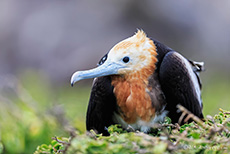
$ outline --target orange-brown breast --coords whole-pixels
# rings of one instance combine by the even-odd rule
[[[121,115],[124,121],[131,124],[136,122],[137,118],[139,118],[142,120],[146,121],[150,121],[151,118],[155,116],[155,109],[152,105],[151,99],[148,93],[146,92],[152,90],[148,86],[148,78],[154,73],[155,69],[155,64],[157,60],[155,56],[153,56],[153,60],[152,60],[151,64],[145,67],[141,70],[140,71],[122,76],[112,76],[112,84],[114,87],[114,93],[117,99],[117,104],[121,110]]]

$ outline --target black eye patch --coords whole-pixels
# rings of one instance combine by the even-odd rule
[[[107,54],[103,56],[100,60],[97,65],[98,66],[102,65],[107,59],[108,55],[108,52]]]

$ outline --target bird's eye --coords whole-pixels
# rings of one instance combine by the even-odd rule
[[[125,56],[123,59],[124,64],[125,63],[128,63],[130,59],[129,57]]]

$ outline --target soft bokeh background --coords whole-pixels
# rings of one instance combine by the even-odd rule
[[[68,136],[68,131],[72,126],[83,132],[85,131],[85,121],[86,109],[90,92],[91,80],[82,81],[73,88],[70,87],[69,81],[73,71],[95,67],[100,58],[116,43],[134,34],[137,28],[142,29],[151,37],[158,40],[179,52],[189,59],[205,62],[206,71],[202,73],[204,111],[204,115],[218,113],[218,108],[230,109],[230,68],[230,0],[219,1],[211,0],[192,0],[164,1],[158,0],[154,1],[148,0],[103,0],[91,1],[69,0],[0,0],[0,7],[0,121],[0,152],[4,146],[4,153],[31,153],[35,150],[37,145],[50,142],[52,136]]]

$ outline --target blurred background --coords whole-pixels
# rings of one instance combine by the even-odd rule
[[[87,69],[95,67],[100,58],[118,42],[134,34],[137,28],[144,30],[150,38],[154,38],[174,49],[186,57],[196,61],[204,61],[206,70],[201,75],[203,83],[203,93],[204,115],[213,115],[217,113],[219,108],[230,110],[230,59],[230,1],[226,0],[219,1],[211,0],[163,1],[139,0],[104,0],[90,1],[70,0],[66,1],[60,0],[39,1],[35,0],[0,0],[0,7],[0,121],[0,152],[9,153],[32,153],[38,145],[50,142],[52,136],[68,136],[68,129],[75,127],[81,132],[85,132],[85,118],[92,80],[81,81],[75,87],[71,88],[69,83],[72,73],[77,70]]]

